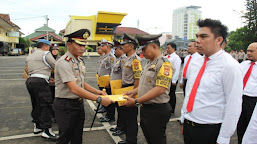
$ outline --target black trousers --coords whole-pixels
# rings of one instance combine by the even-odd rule
[[[52,97],[52,101],[54,101],[55,97],[55,86],[49,86],[50,88],[51,93]],[[54,110],[53,109],[53,105],[52,107],[52,117],[55,118]]]
[[[238,123],[237,127],[238,143],[239,144],[243,143],[242,142],[242,139],[245,132],[249,123],[254,109],[257,101],[257,97],[251,97],[244,95],[243,97],[242,110]]]
[[[184,98],[185,96],[185,91],[187,80],[188,79],[183,79],[183,86]]]
[[[118,128],[126,133],[126,143],[129,144],[137,144],[137,138],[138,128],[137,119],[138,111],[138,107],[128,107],[122,106],[118,108],[119,112],[119,116],[120,116],[119,124]]]
[[[184,129],[183,133],[184,139],[184,144],[216,144],[217,138],[218,137],[221,125],[221,124],[208,125],[206,124],[202,125],[196,124],[192,125],[192,123],[187,120],[185,120],[184,123]]]
[[[169,94],[170,98],[169,102],[171,106],[172,110],[171,113],[174,113],[175,112],[176,100],[176,94],[175,93],[177,84],[176,82],[176,85],[172,85],[171,83],[170,89],[170,93]]]
[[[83,127],[84,125],[85,115],[83,99],[69,99],[59,98],[55,98],[54,103],[54,107],[57,124],[59,131],[60,138],[57,140],[57,144],[82,144]]]
[[[52,127],[52,123],[51,119],[52,115],[52,103],[53,103],[51,94],[48,83],[47,83],[45,79],[41,78],[33,77],[27,79],[26,84],[28,91],[30,95],[32,106],[32,110],[31,115],[33,119],[33,120],[31,121],[35,123],[37,128],[44,129],[50,128]]]
[[[168,122],[171,115],[171,107],[169,103],[164,103],[166,104],[144,104],[140,109],[140,125],[144,134],[145,137],[148,144],[165,144],[167,143],[166,138],[166,126]]]

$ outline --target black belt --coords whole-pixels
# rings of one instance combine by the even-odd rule
[[[163,106],[168,103],[153,103],[151,104],[143,104],[140,106],[145,107],[154,107]]]
[[[134,84],[124,84],[126,85],[122,85],[122,88],[131,87],[129,86],[134,86]]]
[[[221,126],[221,123],[217,124],[201,124],[193,122],[189,120],[185,119],[184,122],[184,124],[187,124],[193,127],[210,127]]]
[[[71,99],[65,98],[57,98],[59,97],[55,98],[55,99],[62,100],[75,101],[82,101],[84,99],[82,98]]]

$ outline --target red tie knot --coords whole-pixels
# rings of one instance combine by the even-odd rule
[[[208,61],[210,59],[207,57],[205,57],[205,61]]]

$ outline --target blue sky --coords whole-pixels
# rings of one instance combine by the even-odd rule
[[[137,27],[137,21],[140,20],[139,28],[147,32],[154,34],[165,32],[172,32],[172,10],[184,6],[194,5],[201,6],[202,18],[207,18],[218,19],[228,27],[230,31],[240,27],[241,24],[239,14],[236,12],[245,11],[245,5],[244,7],[245,0],[157,0],[153,1],[147,0],[131,0],[127,1],[117,0],[46,0],[2,0],[1,3],[0,13],[10,14],[11,20],[20,27],[22,32],[26,35],[33,33],[36,28],[43,26],[46,22],[43,16],[48,14],[49,20],[49,27],[54,28],[58,34],[60,30],[64,29],[69,19],[70,15],[88,16],[97,14],[98,11],[105,11],[127,13],[122,22],[122,26],[133,27]],[[35,17],[37,18],[30,18]],[[19,19],[24,18],[26,19]]]

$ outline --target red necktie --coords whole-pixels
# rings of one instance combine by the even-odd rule
[[[168,55],[168,58],[170,58],[170,55]]]
[[[198,87],[202,76],[206,66],[206,64],[209,59],[210,58],[205,58],[205,60],[200,70],[194,83],[193,87],[189,96],[189,99],[187,105],[187,111],[190,112],[192,111],[195,98],[197,90]]]
[[[251,65],[248,70],[244,77],[243,82],[243,89],[244,89],[247,82],[251,74],[253,67],[253,65],[256,63],[252,62],[251,61]]]
[[[188,66],[192,57],[190,56],[185,66],[183,73],[183,79],[187,78],[186,77],[186,74]]]

